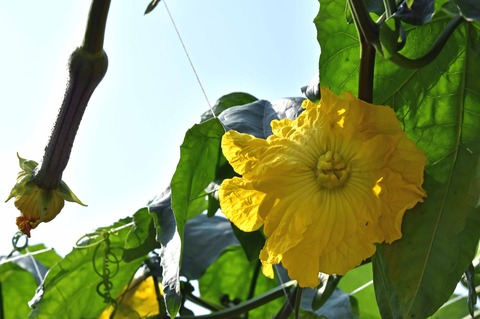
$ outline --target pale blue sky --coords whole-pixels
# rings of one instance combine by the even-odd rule
[[[186,130],[198,121],[201,115],[208,107],[162,2],[151,14],[143,15],[149,0],[112,0],[107,26],[105,48],[109,58],[109,70],[91,99],[78,133],[68,166],[63,179],[88,207],[67,203],[61,213],[52,222],[40,224],[32,233],[31,243],[44,243],[64,255],[69,252],[77,239],[87,232],[132,214],[168,185],[179,157],[179,148]],[[318,2],[314,0],[246,0],[240,1],[218,0],[189,1],[185,0],[168,0],[168,4],[211,103],[223,95],[236,91],[244,91],[263,99],[273,100],[290,96],[301,96],[300,87],[308,83],[318,68],[319,49],[313,20],[318,11]],[[40,161],[62,99],[67,80],[66,67],[70,52],[82,42],[90,1],[16,1],[0,0],[0,38],[2,42],[0,53],[0,199],[7,199],[19,170],[16,153],[25,158]],[[10,253],[10,239],[16,230],[15,219],[18,213],[12,201],[5,203],[0,200],[0,255]]]

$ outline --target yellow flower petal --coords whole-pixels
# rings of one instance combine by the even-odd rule
[[[238,178],[232,178],[234,179],[225,180],[219,191],[219,195],[222,199],[221,205],[223,213],[240,229],[247,232],[256,230],[262,226],[263,222],[260,218],[258,213],[259,207],[265,195],[253,189],[251,183],[246,180]]]
[[[65,200],[79,203],[81,205],[85,206],[62,180],[56,189],[44,189],[34,183],[34,177],[36,172],[35,168],[39,165],[37,162],[23,159],[17,154],[20,166],[22,170],[18,173],[17,181],[6,201],[15,198],[14,203],[17,209],[21,212],[21,216],[17,217],[16,223],[20,231],[30,237],[30,231],[35,228],[42,222],[49,222],[57,216],[64,206]]]
[[[223,152],[241,178],[237,177],[223,182],[219,192],[221,207],[227,217],[243,231],[252,231],[264,226],[263,230],[267,240],[259,256],[264,274],[273,278],[273,265],[282,263],[292,279],[296,279],[301,287],[313,287],[319,284],[318,273],[344,274],[350,269],[357,266],[375,252],[375,243],[391,242],[401,237],[401,224],[405,211],[424,199],[425,191],[421,188],[426,157],[404,133],[392,109],[363,102],[346,92],[341,99],[326,88],[322,88],[322,99],[318,104],[308,101],[303,102],[304,112],[295,120],[272,121],[273,134],[265,140],[233,131],[227,132],[222,141]]]

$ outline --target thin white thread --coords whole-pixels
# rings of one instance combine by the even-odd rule
[[[44,278],[40,272],[37,262],[28,248],[25,248],[26,250],[27,255],[30,257],[31,261],[33,264],[38,277],[39,279],[40,277],[40,281],[43,282]]]
[[[275,264],[276,265],[273,265],[274,270],[276,273],[281,286],[282,286],[287,282],[284,282],[281,276],[279,266]],[[294,310],[295,306],[296,305],[292,305],[287,291],[286,288],[283,288],[282,290],[285,298],[292,310],[293,308]]]
[[[195,76],[203,94],[210,110],[214,118],[216,118],[215,112],[214,111],[207,96],[206,92],[202,84],[197,72],[195,68],[182,38],[170,11],[167,5],[165,0],[163,2],[168,14],[171,21],[173,25],[177,35],[185,53],[188,60]]]
[[[368,282],[354,290],[348,295],[352,295],[351,296],[353,295],[368,287],[373,284],[373,280],[372,280]]]
[[[29,252],[28,255],[19,255],[14,257],[4,258],[0,260],[0,265],[17,260],[24,258],[30,257],[32,256],[54,250],[51,248],[47,248],[49,249],[44,249],[33,252]]]

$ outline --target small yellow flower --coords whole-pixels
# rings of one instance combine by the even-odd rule
[[[32,160],[26,160],[17,155],[19,159],[19,163],[22,170],[18,173],[17,182],[6,201],[15,198],[14,205],[21,211],[21,216],[17,217],[16,223],[20,231],[30,237],[30,230],[36,228],[40,222],[48,222],[55,218],[64,206],[65,200],[77,203],[86,207],[62,180],[57,189],[45,189],[40,187],[33,181],[38,163]]]
[[[117,299],[117,308],[110,306],[104,310],[98,319],[107,319],[111,318],[118,319],[143,318],[157,314],[159,310],[154,280],[150,275],[149,277],[139,283],[129,286]],[[163,290],[160,283],[158,288],[161,295],[163,295]],[[115,312],[114,316],[112,318],[112,312]]]
[[[319,284],[319,272],[342,275],[372,255],[376,249],[374,244],[384,242],[390,243],[402,237],[401,226],[404,212],[423,200],[425,193],[422,187],[426,157],[406,135],[391,108],[367,103],[357,99],[348,92],[341,99],[326,88],[322,88],[319,105],[309,101],[302,103],[305,110],[296,120],[271,121],[273,134],[265,140],[231,130],[222,139],[223,152],[235,171],[243,176],[225,180],[220,187],[219,194],[222,211],[242,231],[253,231],[262,227],[267,240],[260,254],[264,275],[273,278],[273,265],[281,262],[288,271],[290,277],[297,280],[301,287],[313,287]]]

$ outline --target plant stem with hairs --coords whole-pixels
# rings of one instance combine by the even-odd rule
[[[93,0],[90,11],[85,34],[83,44],[72,53],[69,61],[69,80],[63,102],[58,115],[40,167],[33,179],[38,186],[44,189],[53,189],[57,188],[61,180],[63,172],[67,165],[73,145],[74,140],[89,100],[94,91],[106,73],[108,65],[107,55],[103,49],[104,36],[107,17],[110,4],[110,0]]]

